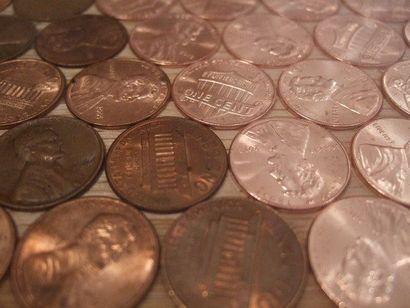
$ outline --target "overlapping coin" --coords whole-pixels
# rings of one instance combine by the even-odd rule
[[[13,221],[8,214],[4,210],[0,208],[0,280],[4,275],[8,268],[14,252],[16,240],[16,232]]]
[[[388,1],[380,0],[343,0],[346,5],[355,12],[363,16],[377,19],[382,20],[386,22],[404,22],[410,20],[410,2],[406,0],[392,0]]]
[[[384,73],[383,80],[383,87],[385,92],[393,104],[400,109],[400,110],[410,116],[410,61],[403,61],[397,63],[392,66]]]

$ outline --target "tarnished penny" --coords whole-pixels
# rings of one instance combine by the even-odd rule
[[[286,223],[271,209],[258,202],[242,199],[225,198],[205,202],[187,211],[175,222],[166,235],[161,262],[163,277],[168,293],[179,307],[201,308],[218,307],[252,308],[257,307],[294,307],[303,290],[306,273],[306,263],[303,251],[294,233]]]
[[[331,17],[319,23],[316,28],[315,33],[315,38],[319,46],[327,53],[331,56],[339,60],[355,65],[371,67],[381,67],[390,65],[396,62],[403,56],[406,46],[401,36],[387,24],[371,19],[353,15],[344,15]]]
[[[8,131],[0,137],[0,204],[18,210],[41,210],[65,201],[77,195],[88,187],[97,176],[102,165],[104,156],[104,146],[100,137],[91,127],[79,120],[63,117],[49,117],[29,121]]]
[[[7,270],[13,255],[15,247],[16,239],[16,231],[13,222],[8,214],[4,210],[0,208],[0,279],[3,277]]]
[[[92,308],[105,307],[109,308],[132,307],[143,297],[152,283],[158,266],[159,244],[154,230],[149,222],[140,212],[124,203],[114,199],[102,197],[90,197],[71,201],[55,208],[41,217],[29,227],[18,246],[12,267],[11,285],[16,298],[22,307],[32,308],[36,307]]]
[[[297,62],[308,56],[313,47],[313,42],[309,33],[303,28],[293,21],[283,17],[263,13],[259,13],[240,17],[232,22],[225,28],[223,36],[224,43],[229,52],[238,58],[254,64],[266,67],[277,67],[289,65]]]
[[[383,80],[383,87],[385,92],[394,105],[407,114],[410,115],[410,61],[404,61],[395,64],[391,67],[384,73]]]
[[[410,216],[410,211],[401,206],[388,200],[369,197],[356,197],[338,201],[323,211],[314,222],[311,228],[308,243],[309,256],[312,269],[320,285],[327,295],[340,307],[367,308],[371,307],[386,308],[407,308],[410,300],[408,276],[409,278]]]
[[[116,128],[129,125],[143,120],[148,118],[155,114],[164,107],[167,102],[170,95],[170,82],[166,74],[154,65],[148,63],[135,60],[115,59],[96,64],[82,71],[74,77],[68,88],[66,96],[67,107],[79,118],[91,124],[108,128]]]
[[[0,12],[4,10],[11,2],[11,0],[0,0]]]
[[[252,121],[261,117],[268,112],[274,103],[275,89],[272,81],[268,75],[258,68],[248,63],[236,60],[209,60],[194,64],[182,71],[175,79],[172,94],[176,104],[179,109],[188,116],[202,123],[213,126],[217,128],[234,128],[246,125]]]
[[[350,65],[335,61],[323,60],[308,60],[294,65],[283,72],[279,82],[279,91],[284,102],[296,113],[302,117],[312,121],[318,124],[335,128],[349,128],[362,125],[372,119],[380,111],[383,101],[383,96],[374,81],[366,74],[360,70]]]
[[[226,151],[220,139],[210,130],[201,124],[181,118],[171,117],[163,117],[146,121],[129,129],[117,138],[111,147],[107,158],[106,169],[108,180],[115,192],[121,197],[130,203],[146,210],[157,212],[173,212],[185,209],[207,198],[217,190],[224,179],[227,169],[227,158]]]
[[[94,15],[83,15],[73,18],[55,22],[49,25],[40,32],[36,41],[36,49],[39,55],[47,61],[61,66],[74,67],[85,66],[111,58],[121,51],[125,46],[128,40],[128,35],[126,30],[120,22],[110,17]]]
[[[19,124],[23,122],[41,115],[50,110],[59,100],[64,90],[65,84],[65,77],[57,68],[43,61],[32,59],[20,59],[11,61],[0,63],[0,128],[3,128]]]
[[[181,66],[190,64],[202,60],[211,56],[216,53],[220,45],[220,40],[219,33],[213,25],[205,21],[187,14],[169,14],[155,19],[137,23],[135,28],[131,34],[130,43],[131,48],[139,57],[151,62],[161,65],[176,66]]]
[[[366,17],[378,19],[387,22],[404,22],[410,20],[410,1],[408,0],[347,0],[343,0],[346,5],[351,9],[357,13]]]
[[[289,210],[306,210],[321,207],[331,202],[341,194],[350,180],[350,161],[344,148],[338,140],[325,129],[309,121],[286,118],[271,118],[257,121],[251,124],[236,136],[232,144],[230,152],[230,163],[231,169],[238,183],[253,197],[272,206]]]
[[[404,30],[404,36],[407,43],[408,44],[410,45],[410,22],[409,22],[405,25]]]
[[[386,118],[373,121],[359,131],[356,135],[353,141],[352,148],[354,162],[358,170],[365,180],[377,191],[387,197],[396,201],[410,206],[410,120],[395,118]]]

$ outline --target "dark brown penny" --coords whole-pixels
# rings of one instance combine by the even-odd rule
[[[180,118],[170,117],[163,117],[144,122],[129,129],[119,136],[110,149],[107,159],[106,171],[108,179],[112,187],[118,195],[132,204],[150,211],[161,212],[172,212],[182,210],[207,198],[217,190],[224,179],[227,168],[227,158],[226,151],[221,141],[211,130],[196,122]]]
[[[33,59],[21,59],[0,63],[0,128],[3,128],[19,124],[23,122],[41,115],[50,110],[59,100],[64,90],[65,84],[65,77],[57,68],[52,65],[42,61]]]
[[[0,11],[2,11],[10,4],[11,0],[0,0]]]
[[[2,278],[7,270],[13,255],[15,246],[16,238],[16,231],[13,222],[7,212],[0,208],[0,279]]]
[[[307,267],[303,251],[293,231],[273,210],[260,203],[244,199],[218,199],[203,203],[190,209],[177,220],[166,235],[161,261],[164,281],[169,294],[179,307],[201,308],[216,307],[254,308],[259,307],[291,307],[296,304],[303,290]]]
[[[104,146],[100,137],[91,127],[79,120],[65,117],[49,117],[29,121],[10,130],[0,137],[0,204],[18,210],[41,210],[65,201],[77,195],[88,187],[97,176],[102,165],[104,157]]]
[[[56,22],[49,25],[41,31],[36,40],[36,49],[39,55],[47,61],[61,66],[74,67],[84,66],[96,63],[111,58],[121,51],[125,46],[128,40],[128,35],[126,30],[122,24],[113,18],[105,16],[89,15],[82,15],[65,20]]]
[[[140,212],[124,203],[114,199],[102,197],[90,197],[71,201],[55,208],[38,219],[27,231],[18,246],[12,267],[12,288],[17,299],[22,307],[44,307],[63,308],[133,307],[144,295],[151,285],[158,267],[159,245],[154,229],[149,222]]]

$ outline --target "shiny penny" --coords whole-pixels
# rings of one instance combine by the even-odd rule
[[[77,17],[56,22],[49,25],[41,31],[37,38],[36,45],[36,49],[39,55],[47,61],[62,66],[73,67],[84,66],[105,60],[114,56],[124,48],[128,40],[128,35],[126,30],[120,22],[110,17],[93,15],[82,15]]]
[[[15,247],[16,239],[16,232],[13,221],[7,213],[7,212],[0,208],[0,279],[3,277],[7,270],[13,255]]]
[[[404,30],[404,36],[407,43],[408,44],[410,45],[410,22],[409,22],[405,25]]]
[[[395,118],[384,118],[371,122],[357,133],[353,141],[352,148],[354,162],[358,170],[365,180],[376,190],[383,195],[396,201],[410,206],[410,120]]]
[[[404,22],[410,19],[410,0],[349,0],[344,0],[344,3],[352,10],[357,13],[366,17],[378,19],[387,22]]]
[[[248,63],[236,60],[209,60],[194,64],[182,71],[176,78],[174,82],[172,95],[178,108],[186,115],[202,123],[213,126],[217,128],[234,128],[246,125],[252,121],[261,117],[267,113],[274,104],[275,90],[272,80],[262,70]]]
[[[241,17],[230,23],[225,29],[223,36],[224,43],[229,52],[238,58],[254,64],[266,67],[277,67],[289,65],[297,62],[308,56],[313,47],[313,42],[309,33],[302,27],[293,21],[283,17],[263,13],[259,13]]]
[[[63,117],[49,117],[29,121],[6,132],[0,138],[0,204],[18,210],[42,210],[72,198],[89,187],[98,174],[103,162],[104,154],[104,146],[100,137],[91,127],[79,120]]]
[[[371,67],[379,67],[391,65],[397,61],[403,56],[406,47],[401,35],[386,24],[375,20],[353,15],[344,15],[331,17],[319,23],[315,31],[315,38],[319,46],[327,53],[331,56],[339,60],[355,65]]]
[[[247,127],[235,137],[230,150],[230,163],[231,169],[238,183],[252,196],[256,199],[272,206],[289,210],[306,210],[321,207],[331,202],[341,194],[348,184],[350,177],[350,164],[348,156],[342,144],[324,128],[308,121],[289,118],[272,118],[257,121]]]
[[[140,212],[124,203],[114,199],[102,197],[90,197],[71,201],[55,208],[41,217],[29,227],[18,246],[12,267],[11,285],[17,299],[22,307],[32,308],[37,307],[86,308],[109,307],[134,307],[137,302],[141,300],[151,285],[157,270],[159,254],[159,243],[153,227]]]
[[[375,83],[369,76],[358,69],[350,65],[335,61],[323,60],[308,60],[294,65],[284,71],[279,82],[279,91],[284,102],[296,113],[301,116],[318,124],[335,128],[349,128],[362,125],[372,119],[380,111],[383,101],[383,96]]]
[[[394,104],[397,107],[406,114],[410,115],[410,61],[404,61],[395,64],[386,71],[383,77],[383,87],[385,92],[389,98]]]
[[[0,0],[0,12],[7,8],[8,6],[11,2],[11,0]]]
[[[308,243],[309,257],[314,274],[325,293],[340,307],[367,308],[371,307],[388,308],[407,308],[410,300],[408,276],[409,278],[410,216],[410,211],[401,206],[388,200],[369,197],[356,197],[341,200],[331,205],[320,214],[314,222],[311,228]]]
[[[217,190],[224,179],[227,169],[227,158],[226,151],[220,139],[210,130],[204,126],[193,121],[174,117],[163,117],[144,122],[129,129],[119,136],[111,147],[107,158],[106,169],[108,179],[115,192],[121,197],[130,203],[146,210],[157,212],[173,212],[185,209],[207,198]]]
[[[201,19],[185,14],[169,14],[156,19],[147,21],[139,22],[131,34],[130,45],[133,51],[141,58],[160,65],[177,66],[187,65],[209,57],[216,53],[220,45],[220,40],[219,33],[213,25]]]

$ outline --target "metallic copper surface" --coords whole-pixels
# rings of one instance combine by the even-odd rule
[[[352,146],[353,158],[355,164],[358,170],[365,180],[377,191],[387,197],[396,201],[410,206],[410,120],[394,118],[386,118],[373,121],[359,131],[354,138]]]
[[[404,30],[404,36],[406,41],[409,46],[410,44],[410,22],[409,22],[405,25]]]
[[[224,43],[229,52],[238,58],[254,64],[266,67],[277,67],[289,65],[297,62],[308,56],[313,47],[313,42],[309,33],[302,27],[293,21],[286,18],[263,13],[259,13],[241,17],[233,21],[225,28],[223,36]]]
[[[111,147],[107,157],[106,168],[108,180],[115,192],[129,203],[147,210],[157,212],[173,212],[182,210],[208,198],[218,189],[224,180],[227,169],[227,158],[226,151],[220,139],[209,129],[199,123],[181,118],[171,117],[161,117],[144,122],[129,129],[117,138]]]
[[[160,65],[177,66],[187,65],[210,57],[219,50],[220,42],[220,37],[216,28],[211,24],[201,19],[185,14],[169,14],[155,19],[137,23],[131,35],[130,42],[130,46],[137,56],[146,60]]]
[[[347,0],[343,0],[346,5],[352,10],[357,13],[366,17],[378,19],[387,22],[404,22],[410,20],[410,1],[406,0]]]
[[[303,291],[306,272],[306,263],[303,251],[293,231],[272,209],[258,202],[242,199],[225,198],[209,201],[196,206],[185,213],[175,222],[166,235],[161,261],[163,277],[168,293],[179,307],[201,308],[218,307],[253,308],[268,307],[293,307]]]
[[[0,63],[0,128],[3,128],[19,124],[30,119],[40,116],[50,110],[59,100],[63,93],[65,85],[65,77],[57,68],[43,61],[32,59],[21,59]]]
[[[385,308],[405,308],[409,306],[410,296],[408,279],[409,275],[410,219],[410,211],[401,206],[388,200],[369,197],[356,197],[338,201],[323,211],[314,222],[311,228],[308,242],[309,258],[314,273],[319,283],[328,296],[340,307],[368,308],[372,307]]]
[[[16,298],[22,307],[33,308],[41,307],[66,308],[133,307],[144,295],[153,281],[158,266],[159,244],[154,229],[146,218],[138,211],[124,203],[114,199],[102,197],[90,197],[70,201],[48,212],[29,227],[18,246],[12,267],[11,285]]]
[[[338,61],[322,60],[308,60],[294,65],[283,72],[279,82],[279,91],[283,100],[289,107],[289,108],[302,117],[312,121],[318,124],[334,128],[349,128],[362,125],[375,117],[382,107],[383,100],[383,96],[372,78],[360,70],[350,65]]]
[[[92,15],[83,15],[73,18],[55,22],[49,25],[40,32],[36,41],[36,49],[39,55],[47,61],[61,66],[74,67],[85,66],[111,58],[121,51],[127,43],[128,39],[127,31],[121,23],[113,18],[104,16]]]
[[[370,67],[381,67],[390,65],[396,62],[403,56],[406,46],[400,34],[386,24],[372,19],[351,15],[345,15],[331,17],[319,23],[316,28],[315,33],[315,39],[319,46],[327,53],[331,56],[339,60],[355,65]]]
[[[0,136],[0,204],[18,210],[27,210],[31,211],[44,209],[65,201],[85,190],[91,184],[98,174],[102,165],[104,157],[104,146],[100,137],[91,127],[79,120],[63,117],[49,117],[29,121],[10,130]]]
[[[202,123],[213,126],[217,128],[235,128],[245,125],[267,113],[274,104],[275,89],[272,81],[268,75],[258,68],[248,63],[236,60],[209,60],[194,64],[182,71],[175,79],[173,86],[172,94],[176,104],[179,109],[188,116]]]
[[[402,111],[408,115],[410,115],[410,61],[404,61],[395,64],[388,69],[384,74],[383,79],[383,87],[385,92],[389,98],[394,104],[397,107]]]
[[[11,0],[0,0],[0,11],[3,11],[11,2]]]
[[[150,117],[155,114],[164,107],[167,102],[170,95],[170,82],[167,76],[162,70],[151,64],[135,60],[115,59],[96,64],[90,67],[85,69],[75,76],[69,86],[66,95],[66,103],[71,112],[81,119],[91,124],[108,128],[116,128],[126,126],[141,121]]]
[[[3,277],[7,270],[13,255],[15,247],[16,239],[16,231],[13,222],[11,218],[7,213],[7,212],[0,208],[0,279]]]
[[[272,118],[257,121],[251,124],[236,136],[232,144],[230,152],[230,163],[231,169],[238,183],[253,197],[272,206],[289,210],[306,210],[321,207],[329,203],[339,196],[346,187],[350,179],[350,162],[347,154],[341,143],[325,129],[308,121],[289,118]]]

